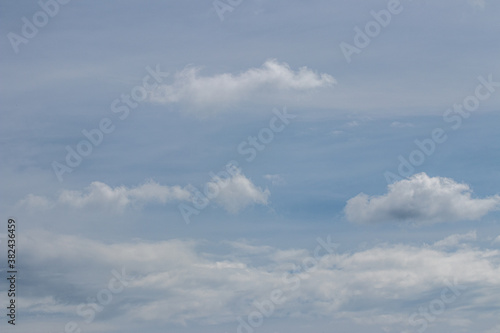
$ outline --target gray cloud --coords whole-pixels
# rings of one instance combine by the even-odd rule
[[[352,222],[361,223],[408,222],[419,224],[429,224],[443,222],[450,222],[462,220],[477,220],[491,211],[496,210],[500,207],[500,196],[497,195],[482,199],[473,198],[471,188],[465,184],[458,183],[451,179],[442,177],[430,177],[423,172],[412,176],[408,179],[399,181],[388,186],[388,193],[380,196],[369,196],[362,193],[347,201],[345,212],[347,219]]]
[[[500,252],[495,249],[481,249],[474,247],[474,232],[463,235],[453,235],[433,245],[412,246],[397,244],[385,244],[362,250],[326,253],[322,250],[316,264],[309,270],[297,268],[315,252],[304,248],[283,250],[268,246],[252,245],[246,242],[225,242],[238,250],[230,255],[216,251],[200,253],[199,248],[204,241],[172,240],[153,242],[141,241],[108,244],[75,236],[58,235],[42,231],[29,233],[22,238],[26,255],[25,266],[41,282],[36,294],[24,293],[25,301],[19,304],[27,316],[41,314],[48,315],[65,314],[107,285],[110,270],[125,267],[126,273],[133,277],[123,293],[115,296],[121,300],[109,306],[120,323],[148,321],[183,325],[192,322],[211,324],[236,322],[236,316],[244,316],[255,310],[253,302],[267,300],[274,289],[280,289],[287,300],[276,307],[275,316],[342,318],[357,322],[382,324],[400,328],[408,326],[408,313],[416,310],[415,302],[423,304],[439,296],[447,281],[455,281],[475,290],[462,296],[468,305],[466,309],[448,308],[447,316],[459,316],[463,314],[471,318],[485,306],[496,306],[500,291],[491,287],[500,283]],[[442,245],[451,241],[455,245],[460,245],[460,251],[449,251]],[[69,285],[78,297],[69,302],[65,296]],[[255,259],[251,254],[260,253]]]

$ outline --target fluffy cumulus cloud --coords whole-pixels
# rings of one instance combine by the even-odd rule
[[[259,68],[251,68],[239,74],[226,73],[210,76],[200,76],[200,68],[187,68],[175,75],[174,81],[170,84],[160,86],[151,95],[151,101],[156,103],[165,104],[177,103],[186,104],[196,108],[207,108],[214,107],[223,108],[239,101],[274,96],[279,92],[307,92],[319,88],[333,86],[336,82],[333,77],[325,73],[319,74],[305,67],[300,68],[296,71],[292,70],[288,64],[279,62],[275,60],[268,60]]]
[[[250,205],[257,204],[267,205],[270,192],[268,189],[263,190],[255,185],[238,169],[230,178],[225,179],[219,178],[215,179],[206,185],[209,187],[218,189],[218,194],[214,196],[213,201],[222,207],[227,211],[231,213],[236,213],[242,209]]]
[[[388,193],[380,196],[369,196],[362,193],[348,200],[345,210],[346,218],[352,222],[363,223],[408,222],[419,224],[426,224],[467,220],[477,220],[489,212],[500,208],[500,196],[496,195],[482,199],[472,197],[472,189],[466,184],[458,183],[451,179],[440,177],[430,177],[424,172],[413,176],[408,179],[402,180],[388,186]]]
[[[215,246],[213,251],[199,251],[202,245],[206,250],[207,242],[169,240],[154,242],[139,241],[109,244],[73,236],[41,232],[24,234],[24,269],[39,282],[39,286],[24,291],[25,302],[20,303],[25,317],[50,314],[55,316],[69,311],[109,286],[109,280],[118,273],[125,278],[126,287],[113,293],[113,303],[104,305],[103,316],[112,312],[116,324],[149,322],[179,324],[197,323],[202,324],[235,323],[236,330],[238,316],[246,320],[249,314],[259,310],[255,302],[269,304],[273,298],[271,317],[285,317],[345,319],[355,322],[375,323],[393,327],[388,332],[400,332],[405,329],[415,330],[421,328],[422,315],[410,316],[446,294],[446,311],[427,325],[432,325],[455,318],[468,319],[462,324],[473,329],[475,320],[485,320],[489,316],[480,309],[498,306],[500,275],[500,250],[477,247],[473,237],[461,235],[449,236],[460,244],[459,250],[451,251],[438,244],[415,246],[396,244],[384,244],[361,250],[342,252],[331,242],[336,240],[325,236],[309,249],[282,249],[245,242],[224,242]],[[74,291],[70,298],[67,293],[69,289]]]

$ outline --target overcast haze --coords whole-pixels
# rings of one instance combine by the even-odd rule
[[[500,194],[498,125],[500,121],[500,3],[494,0],[282,1],[255,0],[185,1],[42,1],[0,2],[1,152],[1,265],[0,304],[7,313],[7,219],[14,217],[17,223],[17,314],[15,327],[2,315],[1,332],[174,332],[301,333],[305,332],[374,333],[453,332],[500,333]]]

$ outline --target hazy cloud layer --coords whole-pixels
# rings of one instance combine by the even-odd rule
[[[472,318],[482,311],[485,306],[495,307],[500,296],[498,289],[491,288],[500,283],[500,252],[496,249],[479,249],[470,235],[452,235],[448,238],[461,248],[456,251],[447,251],[440,241],[433,245],[414,246],[398,244],[387,244],[350,252],[327,251],[323,247],[314,255],[316,244],[312,244],[310,249],[294,249],[282,250],[268,246],[253,245],[246,242],[225,242],[226,250],[214,252],[198,251],[202,241],[169,240],[157,242],[139,241],[109,244],[78,237],[38,232],[27,235],[23,241],[26,255],[25,264],[40,284],[33,294],[25,293],[26,302],[19,303],[29,315],[45,314],[57,315],[68,312],[76,305],[106,286],[110,270],[124,268],[131,280],[124,292],[115,296],[121,300],[112,307],[117,321],[152,321],[160,323],[181,324],[192,322],[210,324],[236,322],[236,316],[245,316],[255,309],[253,301],[262,302],[268,300],[272,291],[278,289],[282,291],[283,303],[277,304],[273,317],[289,316],[307,318],[346,318],[354,322],[369,322],[388,325],[390,332],[409,327],[408,314],[441,295],[442,290],[451,283],[459,286],[462,294],[435,323],[464,314]],[[66,288],[75,289],[74,297],[68,298]]]
[[[477,220],[491,211],[496,210],[500,207],[500,195],[481,199],[472,198],[472,189],[466,184],[458,183],[451,179],[442,177],[430,177],[424,172],[413,176],[408,179],[402,180],[388,186],[388,193],[380,196],[370,196],[362,193],[348,200],[345,210],[346,217],[352,222],[362,223],[411,222],[419,224],[426,224],[464,220]]]

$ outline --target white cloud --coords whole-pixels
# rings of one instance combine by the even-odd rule
[[[231,246],[233,250],[249,255],[258,254],[263,254],[268,253],[275,250],[270,246],[262,246],[252,245],[251,243],[247,242],[244,240],[240,241],[225,241],[224,243],[229,245]]]
[[[32,195],[34,194],[30,194],[23,199],[18,203],[18,205],[43,210],[49,209],[53,207],[53,203],[48,199],[42,196]]]
[[[344,131],[340,130],[334,130],[330,133],[333,134],[331,135],[338,136],[344,133]]]
[[[73,315],[74,311],[65,304],[62,304],[55,299],[54,300],[54,296],[46,296],[41,298],[35,297],[28,298],[26,297],[19,297],[19,302],[18,306],[24,311],[28,312],[44,314],[59,314],[63,313],[69,315]]]
[[[127,206],[137,204],[150,203],[155,202],[160,203],[164,203],[175,200],[186,200],[190,197],[190,192],[178,186],[171,187],[160,185],[152,181],[148,182],[135,188],[129,188],[122,186],[113,188],[101,182],[92,182],[85,192],[77,191],[63,191],[58,198],[58,202],[60,203],[79,208],[90,205],[103,205],[107,207],[112,207],[118,210],[122,210]]]
[[[468,0],[469,4],[475,8],[480,8],[478,9],[484,10],[486,5],[486,1],[484,0]]]
[[[498,236],[497,236],[493,242],[496,243],[500,243],[500,235]]]
[[[459,245],[463,241],[473,241],[477,239],[477,234],[475,230],[465,234],[456,234],[446,237],[446,238],[435,243],[434,244],[435,247],[443,247],[441,248],[449,247],[453,247]]]
[[[271,181],[272,185],[278,186],[283,185],[287,184],[286,183],[285,179],[282,176],[278,174],[268,174],[263,177],[267,180]]]
[[[451,179],[440,177],[430,177],[424,173],[414,175],[408,179],[402,180],[388,186],[388,193],[381,196],[369,196],[363,193],[349,200],[345,208],[346,217],[352,222],[367,223],[401,222],[406,221],[421,224],[425,224],[466,220],[477,220],[489,212],[498,209],[500,205],[500,196],[497,195],[483,199],[476,199],[471,197],[472,191],[468,185],[458,183]]]
[[[396,128],[403,128],[414,127],[414,125],[413,124],[408,122],[404,123],[396,121],[394,122],[392,122],[390,126]]]
[[[178,186],[164,186],[152,181],[149,181],[142,185],[132,188],[121,186],[113,188],[102,182],[94,181],[83,191],[63,190],[56,200],[51,200],[45,197],[29,194],[25,199],[21,200],[19,204],[33,209],[42,209],[52,208],[59,206],[68,206],[76,208],[83,208],[88,206],[103,207],[116,211],[122,211],[129,206],[140,205],[150,203],[163,203],[176,200],[188,200],[192,194],[189,191]]]
[[[162,85],[153,92],[150,98],[151,102],[163,104],[178,103],[186,104],[196,108],[223,108],[243,100],[263,98],[276,97],[278,92],[307,92],[318,88],[331,86],[336,83],[335,79],[327,74],[318,74],[303,66],[297,71],[293,71],[288,64],[279,62],[271,59],[266,61],[261,68],[252,68],[242,73],[236,75],[227,73],[210,76],[200,76],[200,68],[187,68],[175,75],[175,81],[168,85]]]
[[[127,208],[139,208],[146,204],[156,203],[163,204],[174,201],[194,202],[199,200],[199,192],[193,187],[169,186],[161,185],[153,181],[149,181],[139,186],[130,188],[125,186],[111,187],[104,183],[95,181],[82,191],[78,190],[63,190],[58,197],[54,200],[41,196],[30,194],[25,198],[19,201],[18,206],[36,210],[57,208],[66,206],[74,208],[97,207],[116,212],[122,212]],[[243,174],[239,168],[235,168],[227,178],[215,177],[203,187],[215,193],[207,198],[231,213],[237,213],[241,210],[253,204],[267,205],[270,193],[268,189],[263,190],[255,185]]]
[[[354,127],[358,127],[360,125],[358,121],[351,121],[347,123],[342,126],[350,128]]]
[[[246,176],[242,174],[240,170],[237,170],[236,173],[227,179],[218,178],[206,184],[209,187],[214,187],[218,188],[218,194],[214,197],[213,201],[224,208],[227,211],[231,213],[236,213],[246,207],[253,204],[258,204],[267,205],[270,192],[268,189],[264,190],[254,185]]]
[[[148,320],[157,322],[185,324],[189,322],[208,324],[235,322],[238,315],[244,317],[254,310],[253,302],[268,300],[273,289],[280,289],[286,299],[285,303],[277,305],[273,317],[287,316],[337,319],[341,318],[360,323],[379,323],[402,329],[412,328],[408,323],[408,315],[440,296],[448,281],[467,288],[458,298],[458,303],[468,305],[463,307],[447,304],[446,313],[437,318],[436,322],[451,317],[460,317],[469,324],[488,316],[483,309],[497,306],[500,292],[496,287],[500,282],[500,251],[496,249],[483,249],[462,246],[458,252],[435,246],[411,246],[399,244],[385,244],[362,250],[327,253],[321,250],[313,267],[308,260],[309,271],[299,267],[305,258],[312,258],[316,244],[312,244],[310,249],[293,249],[283,250],[264,245],[252,245],[243,241],[229,243],[239,251],[228,253],[219,250],[206,251],[206,242],[175,240],[149,242],[145,241],[109,244],[75,236],[57,235],[42,231],[25,233],[21,236],[25,253],[24,268],[39,284],[34,297],[25,289],[26,304],[36,304],[25,309],[27,315],[67,312],[65,308],[81,303],[107,285],[111,269],[124,270],[133,278],[123,292],[124,297],[114,303],[119,320],[126,321]],[[67,290],[72,290],[76,297],[73,304],[67,300]],[[457,245],[462,240],[457,236]],[[286,275],[295,270],[294,275]]]

